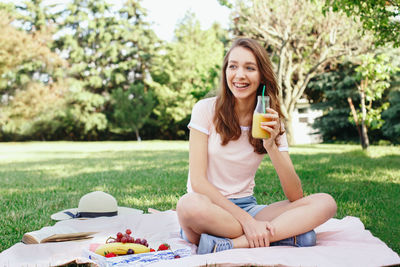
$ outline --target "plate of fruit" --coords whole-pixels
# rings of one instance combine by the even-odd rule
[[[85,251],[84,256],[96,262],[101,266],[123,266],[128,263],[133,264],[143,265],[161,260],[169,260],[189,256],[191,255],[191,251],[190,247],[176,247],[173,251],[167,242],[158,242],[162,244],[157,246],[157,250],[150,247],[147,240],[144,238],[136,237],[132,236],[132,232],[129,228],[123,232],[119,232],[114,236],[108,237],[105,243],[99,243],[91,244],[89,250]]]

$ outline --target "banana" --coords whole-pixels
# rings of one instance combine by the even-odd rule
[[[95,253],[104,256],[109,253],[114,253],[118,255],[123,255],[127,254],[128,249],[132,249],[134,251],[134,255],[135,254],[150,252],[150,248],[147,247],[143,245],[134,243],[127,243],[116,242],[112,243],[108,243],[101,245],[96,249]]]

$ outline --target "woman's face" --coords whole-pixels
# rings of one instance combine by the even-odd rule
[[[228,58],[228,64],[226,70],[226,77],[228,86],[231,91],[236,98],[241,99],[253,99],[255,96],[260,83],[260,74],[255,56],[249,49],[240,46],[232,49]]]

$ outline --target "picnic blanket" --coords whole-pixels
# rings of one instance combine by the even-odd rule
[[[91,243],[104,243],[108,236],[114,236],[118,232],[128,228],[132,229],[132,236],[146,238],[151,247],[157,248],[159,244],[166,242],[173,248],[185,246],[191,249],[192,255],[183,258],[153,262],[145,266],[203,266],[208,265],[237,266],[241,265],[284,266],[386,266],[400,264],[400,257],[382,241],[372,235],[369,231],[365,229],[363,224],[357,217],[346,217],[342,219],[332,219],[315,229],[317,236],[317,246],[305,248],[285,247],[272,247],[248,249],[234,249],[206,255],[196,255],[196,246],[186,242],[179,237],[179,224],[175,211],[166,211],[158,213],[124,216],[104,217],[85,220],[76,219],[57,222],[76,228],[80,231],[99,231],[92,239],[88,240],[28,245],[19,242],[0,254],[0,266],[53,266],[62,265],[70,262],[81,263],[95,263],[84,256]]]

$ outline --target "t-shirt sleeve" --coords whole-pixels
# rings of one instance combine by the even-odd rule
[[[209,104],[211,102],[206,99],[207,100],[201,100],[195,104],[192,110],[191,119],[188,125],[189,130],[190,129],[192,128],[197,130],[208,135],[210,134],[211,120],[211,108]]]
[[[289,151],[289,148],[287,139],[286,130],[282,135],[278,135],[277,139],[278,147],[279,151],[283,152],[284,151]],[[284,124],[282,122],[282,130],[285,130]]]

